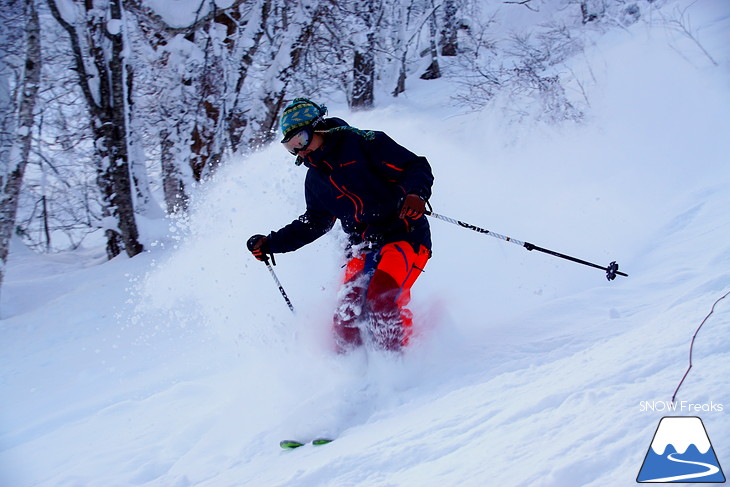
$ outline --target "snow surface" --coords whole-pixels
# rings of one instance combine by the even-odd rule
[[[155,486],[174,487],[277,486],[632,486],[662,415],[701,416],[721,464],[730,464],[730,299],[722,300],[696,339],[692,369],[677,398],[683,410],[667,411],[667,404],[687,365],[690,338],[717,298],[730,291],[730,98],[728,41],[730,5],[722,1],[699,2],[692,19],[705,47],[721,65],[715,67],[691,40],[643,22],[606,36],[585,52],[594,76],[591,117],[587,125],[552,128],[509,124],[495,111],[465,114],[449,104],[450,81],[412,82],[406,95],[372,112],[350,114],[333,105],[330,113],[363,128],[381,129],[432,162],[436,178],[432,203],[437,212],[558,251],[603,264],[615,259],[630,276],[607,282],[600,271],[534,252],[439,221],[433,221],[434,257],[412,291],[418,336],[403,358],[370,353],[338,358],[329,351],[328,328],[340,274],[337,231],[298,252],[279,256],[276,271],[298,313],[291,315],[266,269],[244,250],[247,237],[285,225],[303,210],[302,183],[304,173],[276,143],[249,158],[230,161],[198,200],[189,222],[164,222],[149,239],[145,255],[106,262],[101,248],[54,255],[35,255],[14,241],[0,308],[0,486]],[[339,436],[331,445],[280,452],[279,439],[327,433]],[[721,406],[691,411],[688,404]]]

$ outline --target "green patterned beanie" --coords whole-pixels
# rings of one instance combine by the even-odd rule
[[[302,127],[313,124],[323,118],[327,111],[326,106],[317,104],[306,98],[296,98],[285,108],[281,118],[281,129],[284,137],[281,142],[285,142]]]

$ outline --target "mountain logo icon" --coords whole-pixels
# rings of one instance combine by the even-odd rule
[[[637,483],[663,483],[667,482],[682,483],[688,482],[703,483],[724,483],[726,480],[703,423],[699,417],[663,417],[660,421],[637,478]]]

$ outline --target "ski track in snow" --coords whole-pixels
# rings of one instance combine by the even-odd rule
[[[607,283],[601,272],[533,252],[433,220],[434,256],[413,291],[419,334],[403,358],[371,353],[338,358],[329,352],[328,325],[341,269],[332,258],[341,243],[333,234],[295,253],[280,256],[276,272],[298,312],[292,317],[266,270],[243,250],[248,236],[286,224],[302,211],[301,171],[275,146],[244,160],[231,161],[199,199],[189,227],[165,221],[145,256],[103,263],[103,249],[38,257],[14,245],[0,309],[0,487],[442,486],[631,486],[658,421],[667,411],[641,412],[641,401],[668,401],[687,365],[689,340],[715,299],[730,289],[730,167],[728,57],[715,69],[684,39],[638,25],[614,34],[588,51],[597,82],[594,120],[585,127],[550,129],[509,126],[492,113],[453,116],[448,81],[414,82],[409,96],[373,111],[344,116],[357,127],[383,129],[400,142],[429,157],[436,175],[434,211],[600,264],[617,260],[630,277]],[[730,308],[723,302],[696,339],[693,368],[677,399],[726,405],[724,412],[682,412],[701,415],[721,464],[730,458]],[[728,8],[716,7],[726,15],[697,15],[707,48],[722,54],[728,30]],[[278,442],[295,434],[319,436],[328,429],[339,436],[333,444],[281,452]],[[422,100],[442,99],[441,109]]]

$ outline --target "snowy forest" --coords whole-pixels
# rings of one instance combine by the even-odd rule
[[[468,110],[482,109],[498,97],[518,116],[552,121],[580,121],[589,102],[580,85],[585,81],[563,68],[562,61],[580,52],[590,35],[628,26],[657,9],[662,2],[601,0],[507,1],[447,0],[178,0],[171,2],[151,0],[3,0],[0,77],[0,187],[0,258],[5,265],[10,237],[17,235],[30,247],[43,253],[76,248],[90,236],[105,238],[109,259],[123,252],[132,257],[144,249],[139,220],[186,212],[189,198],[231,154],[249,154],[275,138],[279,114],[287,102],[300,95],[345,103],[352,110],[368,110],[389,98],[403,96],[411,79],[452,78],[457,88],[452,101]],[[499,9],[510,8],[537,15],[549,3],[563,13],[559,20],[541,24],[534,32],[498,38],[494,34]],[[664,20],[682,26],[681,14]]]

